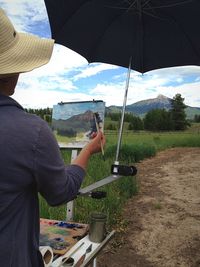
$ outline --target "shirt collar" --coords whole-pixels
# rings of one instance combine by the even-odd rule
[[[0,93],[0,107],[3,106],[15,106],[21,109],[23,109],[23,107],[17,102],[12,98],[8,96],[6,96]]]

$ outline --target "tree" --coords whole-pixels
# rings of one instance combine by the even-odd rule
[[[112,121],[119,121],[121,117],[121,113],[117,112],[111,112],[113,113],[108,113],[107,116],[110,117]]]
[[[150,111],[149,111],[144,118],[144,127],[146,130],[157,131],[167,131],[172,130],[172,124],[171,113],[167,111],[164,109],[154,109]]]
[[[41,109],[42,108],[38,109],[34,109],[28,108],[30,109],[25,109],[25,110],[27,113],[36,114],[36,115],[41,117],[43,119],[49,123],[51,123],[52,119],[52,109],[48,107],[47,108]]]
[[[188,121],[186,119],[186,115],[185,110],[186,106],[184,103],[184,98],[181,97],[181,94],[176,94],[173,98],[171,102],[171,105],[172,107],[170,111],[171,111],[172,120],[173,122],[173,126],[174,130],[181,131],[186,129],[188,125]]]
[[[195,114],[194,119],[195,122],[200,122],[200,115]]]
[[[116,130],[116,126],[112,123],[109,123],[106,127],[105,125],[105,129],[108,130]]]
[[[144,129],[143,120],[140,118],[136,116],[134,116],[132,115],[131,119],[130,119],[128,128],[129,130],[133,130],[137,131],[138,130],[142,130]]]

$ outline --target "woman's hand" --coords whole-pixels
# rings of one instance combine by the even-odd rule
[[[91,155],[100,152],[102,152],[103,148],[105,144],[105,137],[104,135],[100,130],[95,137],[82,149],[77,157],[72,163],[73,164],[75,164],[85,169],[86,169],[88,162],[89,159]]]
[[[90,154],[91,155],[95,153],[102,152],[102,150],[105,145],[105,137],[104,135],[100,130],[96,135],[90,142],[90,143],[87,144],[83,150],[88,150]]]

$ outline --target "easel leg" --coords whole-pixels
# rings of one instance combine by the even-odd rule
[[[66,218],[67,221],[73,221],[74,215],[74,201],[71,201],[67,203]],[[73,149],[72,151],[71,158],[71,162],[76,158],[78,154],[78,150],[77,149]]]
[[[93,263],[92,267],[97,267],[97,261],[96,257],[93,261]]]
[[[74,215],[74,201],[71,201],[67,203],[66,219],[68,221],[73,221]]]

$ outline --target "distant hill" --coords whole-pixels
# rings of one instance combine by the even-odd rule
[[[67,130],[72,129],[77,131],[78,132],[82,132],[87,131],[90,129],[91,125],[91,120],[93,120],[93,112],[89,110],[84,113],[76,115],[73,116],[65,120],[61,119],[57,120],[56,119],[52,119],[52,123],[53,129],[58,129]]]
[[[171,99],[163,95],[158,95],[158,97],[156,98],[144,100],[137,102],[133,104],[129,105],[126,106],[126,112],[130,112],[134,114],[135,116],[144,117],[146,113],[153,109],[164,109],[169,110],[171,107]],[[187,106],[186,110],[185,108],[186,114],[188,119],[193,119],[195,114],[198,115],[200,115],[200,108]],[[109,112],[121,112],[122,108],[122,106],[114,106],[114,105],[106,108],[106,111]]]

